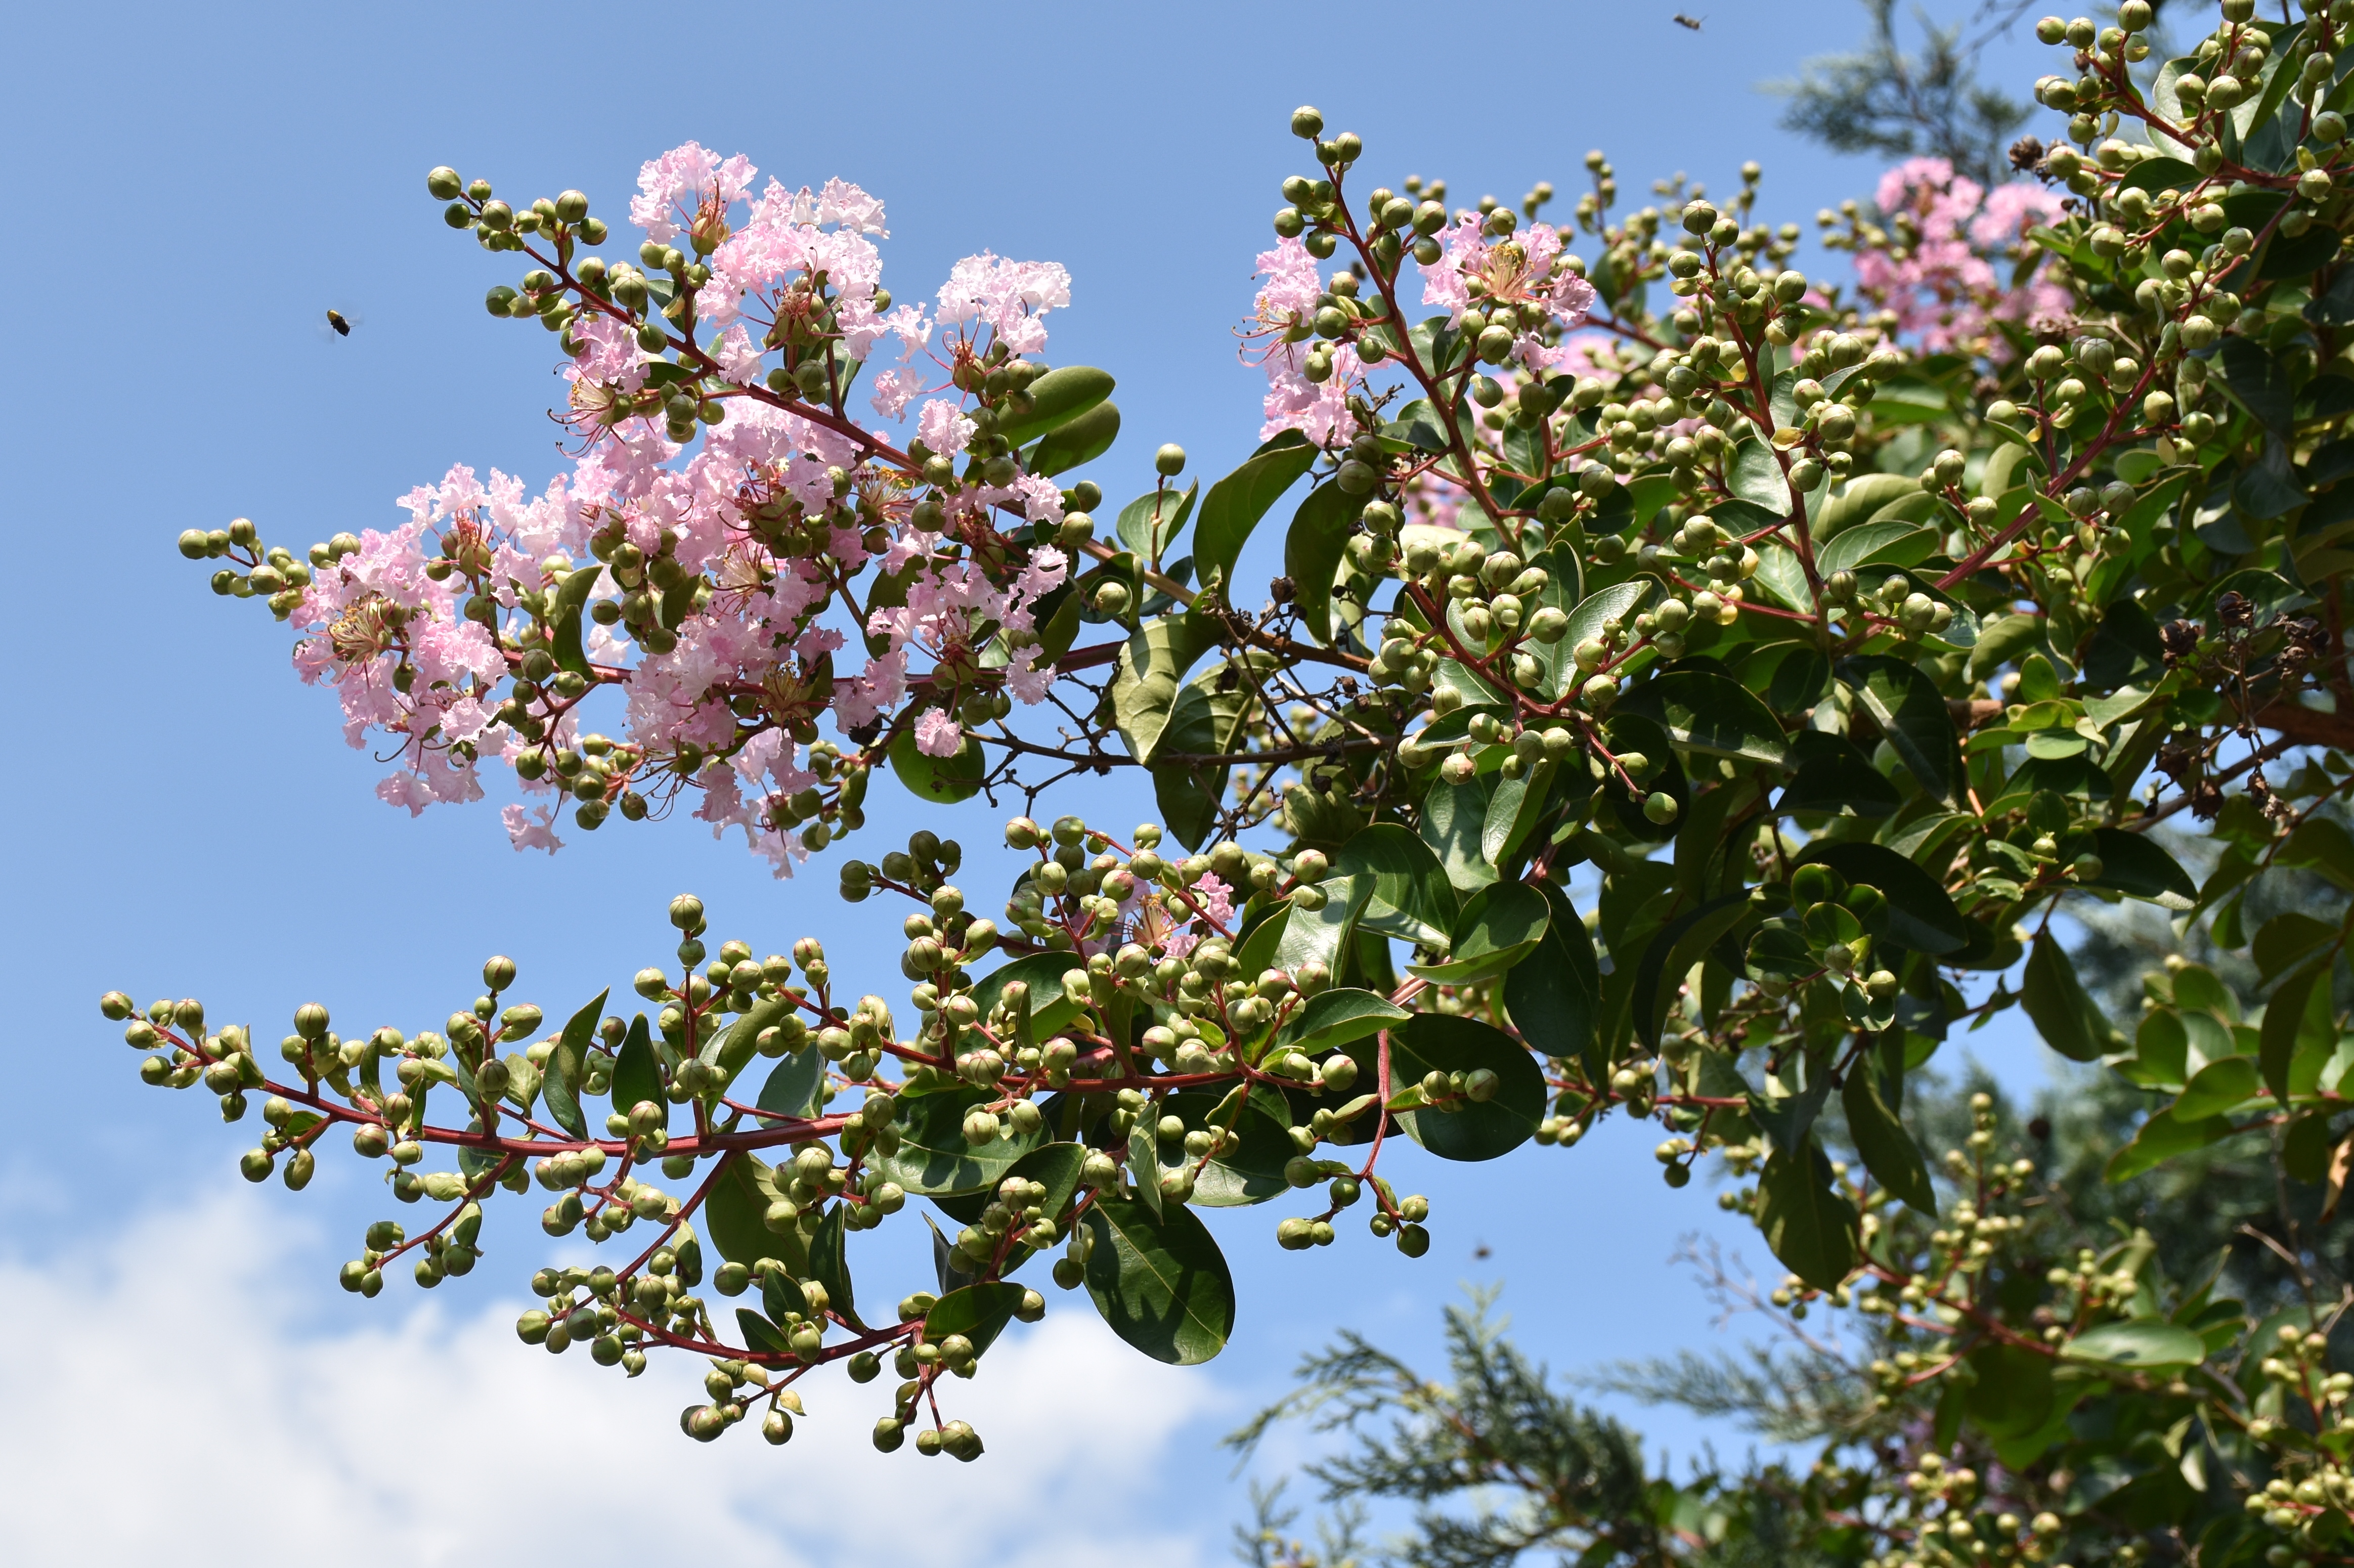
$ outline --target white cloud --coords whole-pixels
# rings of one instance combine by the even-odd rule
[[[811,1391],[811,1416],[781,1451],[741,1428],[705,1446],[678,1434],[676,1412],[698,1393],[699,1360],[657,1356],[640,1380],[520,1345],[511,1325],[524,1303],[463,1282],[364,1305],[343,1296],[315,1322],[287,1271],[320,1266],[295,1222],[241,1193],[213,1194],[140,1220],[106,1243],[55,1259],[0,1259],[0,1290],[18,1329],[0,1372],[0,1542],[27,1568],[171,1561],[176,1567],[482,1563],[579,1552],[656,1562],[706,1557],[752,1568],[876,1562],[951,1540],[962,1556],[1018,1568],[1128,1560],[1181,1568],[1222,1557],[1225,1521],[1177,1510],[1162,1477],[1225,1468],[1214,1452],[1170,1454],[1179,1428],[1223,1401],[1205,1372],[1160,1367],[1121,1346],[1078,1301],[1062,1298],[1044,1323],[1009,1337],[949,1412],[972,1421],[990,1446],[979,1463],[874,1453],[865,1436],[886,1394],[839,1382]]]

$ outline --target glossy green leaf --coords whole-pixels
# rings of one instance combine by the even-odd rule
[[[1676,745],[1686,749],[1744,762],[1780,767],[1785,756],[1785,741],[1780,723],[1755,694],[1730,677],[1702,669],[1670,671],[1638,683],[1618,701],[1618,711],[1652,718],[1666,729]]]
[[[1190,517],[1199,489],[1197,482],[1182,491],[1165,485],[1137,498],[1123,507],[1117,519],[1114,531],[1125,548],[1144,562],[1158,559],[1181,534]]]
[[[1962,951],[1970,942],[1970,925],[1941,885],[1916,863],[1880,843],[1818,840],[1808,844],[1797,859],[1797,864],[1818,863],[1828,865],[1850,883],[1874,886],[1888,897],[1882,930],[1887,938],[1911,950],[1940,956]]]
[[[1842,1100],[1850,1133],[1867,1170],[1882,1187],[1915,1211],[1935,1220],[1938,1211],[1927,1165],[1914,1139],[1893,1110],[1883,1098],[1866,1061],[1859,1061],[1850,1067],[1842,1087]]]
[[[542,1091],[552,1118],[573,1138],[586,1139],[590,1136],[580,1099],[587,1052],[593,1043],[610,990],[578,1010],[567,1023],[554,1050],[548,1055]]]
[[[1774,1152],[1766,1160],[1759,1181],[1757,1223],[1774,1256],[1808,1285],[1826,1291],[1839,1287],[1854,1265],[1859,1243],[1860,1218],[1853,1204],[1833,1187],[1829,1160],[1811,1140],[1798,1149]]]
[[[1438,1157],[1464,1162],[1499,1159],[1530,1139],[1545,1112],[1547,1094],[1543,1075],[1526,1048],[1495,1027],[1471,1018],[1418,1012],[1404,1026],[1389,1032],[1393,1096],[1411,1086],[1430,1072],[1469,1074],[1481,1068],[1494,1073],[1499,1080],[1494,1095],[1483,1103],[1458,1098],[1445,1107],[1434,1107],[1403,1112],[1398,1120],[1413,1139]],[[1377,1079],[1377,1045],[1361,1039],[1349,1051],[1360,1065],[1360,1093],[1372,1088]]]
[[[1111,694],[1114,721],[1132,757],[1149,764],[1171,718],[1187,671],[1215,641],[1215,631],[1207,619],[1189,613],[1151,620],[1130,637],[1119,655]]]
[[[823,1083],[827,1064],[823,1054],[812,1043],[779,1059],[768,1075],[755,1103],[758,1109],[801,1118],[811,1118],[817,1111],[816,1098],[820,1084]]]
[[[970,995],[981,1016],[986,1019],[1001,1002],[1006,987],[1018,981],[1028,987],[1030,1028],[1040,1040],[1055,1033],[1077,1015],[1079,1009],[1066,999],[1060,984],[1064,974],[1085,964],[1080,955],[1066,952],[1048,952],[1029,955],[1001,966],[978,979]]]
[[[2205,1360],[2208,1347],[2201,1336],[2184,1327],[2156,1318],[2100,1324],[2073,1337],[2062,1346],[2060,1354],[2062,1360],[2135,1368],[2194,1366]]]
[[[1912,567],[1934,554],[1939,542],[1937,531],[1909,521],[1870,522],[1847,530],[1825,546],[1818,556],[1818,572],[1826,578],[1840,570],[1855,570],[1869,566]]]
[[[611,1077],[610,1101],[615,1110],[626,1114],[639,1104],[652,1103],[662,1113],[661,1126],[667,1128],[670,1108],[652,1042],[650,1027],[644,1013],[636,1014],[617,1056]]]
[[[828,1207],[819,1222],[808,1247],[809,1277],[825,1288],[829,1309],[855,1330],[864,1330],[865,1327],[856,1310],[853,1283],[846,1255],[847,1209],[837,1202]]]
[[[2336,1033],[2327,980],[2332,965],[2326,959],[2292,971],[2276,985],[2267,1001],[2259,1036],[2259,1060],[2262,1082],[2284,1103],[2289,1097],[2292,1070],[2310,1004],[2317,1001],[2325,1021],[2323,1033],[2333,1037]]]
[[[1017,1134],[1008,1124],[994,1141],[977,1150],[967,1144],[962,1126],[967,1112],[999,1097],[977,1087],[898,1097],[900,1143],[894,1154],[870,1156],[869,1165],[912,1194],[968,1192],[996,1184],[1017,1160],[1045,1139],[1044,1129],[1027,1135]]]
[[[792,1352],[788,1339],[778,1327],[764,1317],[749,1308],[738,1308],[736,1312],[737,1320],[747,1349],[764,1354],[775,1356],[790,1356]]]
[[[1404,1022],[1412,1015],[1405,1009],[1373,991],[1345,987],[1323,991],[1310,999],[1283,1028],[1280,1037],[1284,1043],[1315,1054],[1333,1049]]]
[[[1195,556],[1201,580],[1206,584],[1214,577],[1230,578],[1236,559],[1255,527],[1279,497],[1313,466],[1319,452],[1298,430],[1284,430],[1264,444],[1237,468],[1214,483],[1204,498],[1196,531]],[[1235,597],[1229,583],[1229,600]]]
[[[1602,980],[1591,934],[1564,890],[1549,883],[1542,888],[1551,910],[1546,935],[1534,952],[1508,973],[1502,990],[1511,1020],[1524,1040],[1543,1056],[1566,1061],[1586,1061],[1590,1072],[1601,1066],[1595,1046]]]
[[[1368,900],[1360,919],[1370,927],[1426,946],[1444,948],[1458,910],[1454,892],[1430,849],[1402,824],[1376,823],[1362,830],[1342,847],[1334,867],[1341,875],[1364,879]]]
[[[1647,1049],[1657,1050],[1666,1018],[1683,985],[1688,971],[1717,941],[1749,915],[1747,894],[1734,892],[1714,898],[1667,923],[1645,946],[1635,975],[1631,994],[1635,1033]]]
[[[1942,801],[1952,802],[1963,771],[1954,726],[1936,686],[1914,666],[1888,655],[1844,658],[1837,666],[1839,677],[1853,690],[1860,705],[1885,736],[1902,761],[1925,792]]]
[[[1115,440],[1122,420],[1117,405],[1107,400],[1100,402],[1046,434],[1030,452],[1024,467],[1029,473],[1051,477],[1088,462],[1109,449]]]
[[[769,1231],[764,1219],[775,1194],[769,1166],[748,1152],[739,1150],[723,1157],[724,1164],[714,1175],[701,1213],[706,1233],[723,1257],[749,1266],[764,1257],[779,1259],[797,1274],[806,1271],[806,1248],[798,1232],[781,1234]]]
[[[2105,1179],[2111,1182],[2124,1181],[2179,1155],[2189,1153],[2230,1135],[2233,1124],[2220,1115],[2193,1121],[2177,1120],[2170,1107],[2155,1112],[2146,1119],[2131,1141],[2111,1157],[2104,1170]]]
[[[1093,1245],[1085,1267],[1086,1287],[1103,1319],[1124,1341],[1155,1360],[1176,1365],[1193,1365],[1211,1360],[1223,1349],[1233,1330],[1236,1303],[1230,1271],[1210,1232],[1189,1208],[1179,1206],[1159,1218],[1137,1202],[1108,1197],[1100,1199],[1083,1216]]]
[[[971,1342],[977,1354],[987,1351],[1012,1319],[1025,1294],[1025,1287],[1000,1280],[973,1283],[942,1296],[925,1315],[925,1338],[936,1343],[953,1334],[961,1334]]]
[[[1092,366],[1068,366],[1052,368],[1026,387],[1031,405],[1029,412],[1001,417],[996,433],[1017,448],[1061,427],[1102,404],[1115,388],[1115,378],[1107,371]]]
[[[2072,1061],[2089,1062],[2123,1049],[2126,1042],[2104,1012],[2084,989],[2070,960],[2056,940],[2048,931],[2038,935],[2032,943],[2022,980],[2021,1001],[2026,1012],[2047,1044]]]
[[[1362,511],[1363,498],[1348,496],[1333,480],[1314,488],[1297,509],[1285,537],[1284,571],[1293,587],[1293,600],[1304,626],[1318,641],[1329,643],[1332,637],[1331,606],[1334,584],[1357,516]]]
[[[1498,874],[1482,849],[1482,835],[1492,793],[1488,776],[1478,774],[1459,784],[1450,784],[1443,779],[1433,779],[1424,799],[1419,834],[1436,855],[1447,877],[1459,894],[1469,894],[1495,881]]]
[[[1409,973],[1441,983],[1460,984],[1490,978],[1514,967],[1535,949],[1546,932],[1550,916],[1545,898],[1536,888],[1523,882],[1499,883],[1475,894],[1465,903],[1453,931],[1448,958],[1445,963],[1407,966]]]

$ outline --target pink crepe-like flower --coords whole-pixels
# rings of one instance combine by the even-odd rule
[[[1044,348],[1046,335],[1042,318],[1052,310],[1069,306],[1071,279],[1059,263],[1013,261],[984,252],[958,261],[938,293],[937,321],[943,326],[970,323],[987,326],[1015,354],[1034,354]]]
[[[964,415],[956,403],[942,397],[926,401],[918,412],[917,436],[933,453],[950,456],[961,450],[971,439],[977,428],[973,420]]]
[[[721,210],[748,192],[757,170],[741,155],[723,159],[692,141],[642,164],[639,179],[640,195],[631,199],[630,217],[655,241],[666,244],[693,224],[702,208],[714,202]]]
[[[1914,335],[1930,352],[1982,353],[1999,362],[2015,352],[1996,324],[2067,312],[2067,293],[2037,274],[2015,287],[2001,281],[2015,270],[2014,249],[2030,224],[2057,217],[2060,197],[2030,182],[2013,183],[1988,194],[1974,182],[1956,175],[1944,159],[1915,157],[1892,167],[1881,179],[1876,199],[1888,224],[1888,241],[1858,245],[1853,268],[1861,293],[1896,313],[1900,331]]]
[[[956,720],[942,709],[929,708],[917,717],[915,726],[917,747],[922,754],[935,758],[949,758],[958,754],[963,744],[963,734]]]
[[[1191,890],[1202,918],[1223,927],[1233,920],[1234,914],[1230,888],[1214,874],[1204,874]]]
[[[552,854],[563,845],[553,831],[556,809],[551,806],[541,808],[536,817],[522,803],[510,803],[502,809],[502,819],[513,846],[517,853],[535,848]]]

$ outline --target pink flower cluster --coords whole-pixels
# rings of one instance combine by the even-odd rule
[[[293,656],[303,680],[334,685],[354,747],[377,730],[399,737],[401,767],[377,792],[406,807],[480,799],[479,763],[578,743],[583,707],[568,705],[535,742],[500,720],[501,687],[536,647],[527,612],[575,569],[600,570],[588,609],[626,590],[591,558],[592,540],[622,541],[706,580],[710,592],[656,652],[632,642],[622,621],[582,625],[595,685],[620,691],[618,751],[652,772],[682,755],[699,756],[700,815],[721,834],[736,827],[785,874],[802,850],[771,821],[770,803],[820,782],[790,729],[829,712],[843,733],[907,723],[926,755],[952,756],[967,742],[953,708],[988,636],[1032,630],[1035,604],[1066,580],[1066,557],[996,521],[1059,522],[1062,492],[1050,479],[1021,473],[1007,486],[966,485],[928,514],[915,505],[921,480],[892,447],[821,409],[788,410],[765,390],[767,344],[819,303],[837,355],[862,362],[888,336],[903,362],[871,383],[875,412],[896,420],[927,388],[914,356],[941,333],[940,373],[997,343],[1017,355],[1042,350],[1046,313],[1070,302],[1070,279],[1062,266],[978,255],[956,263],[932,319],[880,293],[883,204],[850,184],[750,193],[757,170],[690,143],[644,164],[630,216],[652,240],[690,236],[707,255],[711,280],[695,295],[695,328],[726,377],[707,391],[726,412],[689,450],[668,440],[659,417],[575,420],[584,439],[570,474],[527,499],[519,482],[494,471],[486,486],[463,466],[403,499],[410,519],[321,566],[291,619],[304,634]],[[642,387],[654,363],[628,323],[589,309],[571,330],[584,351],[563,366],[577,410],[610,409]],[[959,394],[923,402],[916,432],[934,452],[955,454],[976,432]],[[902,602],[853,623],[841,588],[867,568],[907,576]],[[503,812],[514,846],[556,849],[556,806],[511,804]],[[1002,670],[1002,687],[1025,705],[1043,702],[1055,677],[1032,645]],[[812,549],[779,556],[760,524],[797,518]],[[730,700],[757,695],[763,718],[747,724]],[[864,633],[882,651],[835,667]],[[521,786],[545,795],[560,782],[542,776]]]
[[[1937,157],[1916,157],[1894,166],[1882,176],[1875,198],[1889,227],[1909,228],[1911,233],[1892,233],[1888,246],[1859,245],[1855,258],[1856,281],[1863,295],[1897,314],[1901,331],[1915,336],[1928,351],[1982,354],[2000,362],[2015,352],[1996,323],[2030,322],[2039,315],[2064,313],[2071,306],[2067,292],[2036,275],[2013,285],[2002,281],[2014,271],[2019,245],[2029,226],[2054,222],[2062,213],[2060,196],[2032,182],[2015,182],[1987,192]]]
[[[1437,261],[1423,269],[1424,304],[1446,310],[1451,325],[1459,323],[1475,301],[1471,284],[1482,285],[1476,301],[1484,311],[1499,304],[1540,306],[1565,332],[1582,325],[1598,300],[1596,289],[1583,277],[1558,268],[1564,246],[1558,229],[1539,222],[1502,238],[1489,237],[1479,214],[1466,213],[1438,235],[1444,251]],[[1511,358],[1540,374],[1565,369],[1583,359],[1567,345],[1548,346],[1538,331],[1521,331]]]
[[[1310,381],[1306,374],[1311,321],[1324,287],[1318,264],[1299,238],[1287,238],[1257,258],[1257,274],[1264,280],[1255,302],[1253,323],[1245,329],[1245,337],[1259,342],[1258,360],[1268,380],[1260,440],[1268,440],[1284,429],[1299,429],[1318,446],[1330,444],[1344,424],[1348,394],[1363,380],[1363,368],[1353,347],[1342,344],[1332,350],[1331,374],[1321,382]]]

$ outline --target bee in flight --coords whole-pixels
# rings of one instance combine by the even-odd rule
[[[1677,12],[1672,17],[1675,24],[1691,31],[1698,32],[1702,30],[1703,19],[1694,17]]]
[[[327,323],[337,335],[348,337],[352,330],[350,322],[342,313],[331,308],[326,313]]]

